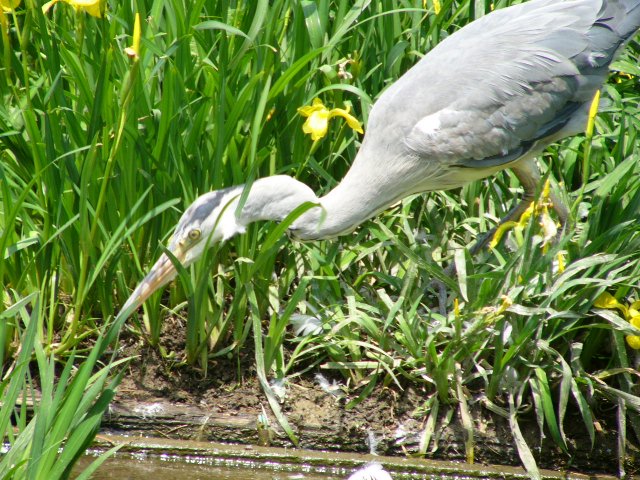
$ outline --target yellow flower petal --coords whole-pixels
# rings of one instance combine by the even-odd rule
[[[523,212],[518,221],[517,224],[518,225],[523,228],[528,224],[530,217],[534,214],[536,205],[535,206],[535,202],[531,202],[528,208]]]
[[[499,225],[495,232],[491,241],[489,244],[489,248],[491,249],[495,248],[502,238],[505,233],[509,230],[515,228],[519,224],[513,221],[509,221],[503,223]]]
[[[298,107],[298,113],[303,116],[308,117],[313,114],[313,113],[322,109],[314,106],[306,106],[302,107]]]
[[[323,109],[314,112],[308,116],[307,120],[303,126],[303,131],[308,134],[310,134],[313,141],[316,141],[322,138],[326,135],[328,128],[329,111],[325,109]]]
[[[556,237],[558,231],[557,224],[553,220],[549,214],[548,209],[544,208],[540,220],[540,226],[542,227],[543,235],[543,244],[545,245]]]
[[[329,111],[319,98],[315,98],[311,106],[305,106],[298,108],[298,113],[308,119],[303,126],[303,131],[311,136],[314,141],[318,140],[326,135],[328,127],[328,120],[333,117],[338,116],[343,117],[351,128],[359,133],[363,133],[361,125],[356,118],[349,114],[349,109],[344,109],[336,108]]]
[[[631,348],[636,350],[640,350],[640,336],[627,336],[626,339],[627,343]]]
[[[330,117],[339,116],[344,118],[347,122],[350,128],[359,133],[363,133],[361,125],[359,121],[349,113],[349,108],[345,109],[335,108],[330,111]]]
[[[501,296],[502,300],[502,305],[498,308],[497,313],[500,314],[507,310],[512,304],[513,306],[513,300],[511,300],[508,296],[504,295]]]
[[[629,320],[630,323],[635,327],[640,329],[640,314],[636,314],[638,315],[631,316],[631,317]]]
[[[138,59],[140,50],[141,31],[140,20],[140,14],[136,13],[134,22],[134,26],[132,42],[132,46],[125,48],[125,53],[130,57],[134,59]]]
[[[544,182],[543,188],[540,199],[544,201],[543,203],[546,203],[550,196],[550,180],[548,179]]]
[[[597,114],[598,110],[600,97],[601,93],[599,89],[595,94],[591,104],[588,117],[588,121],[586,129],[586,136],[590,139],[593,135],[595,123],[595,118]]]
[[[62,0],[66,3],[72,6],[76,9],[82,10],[94,17],[98,18],[102,18],[104,15],[104,8],[105,0]]]
[[[48,2],[41,6],[43,14],[45,14],[50,10],[52,6],[58,2],[60,0],[52,0]]]
[[[435,14],[437,15],[440,13],[441,9],[441,4],[439,0],[433,0],[434,10]]]
[[[20,5],[21,1],[22,0],[0,0],[0,6],[4,12],[10,12],[14,10]]]
[[[557,272],[561,274],[565,271],[566,265],[565,255],[563,252],[559,252],[556,256],[557,264]]]
[[[299,107],[298,112],[303,116],[308,117],[312,114],[317,111],[325,110],[329,112],[322,102],[319,98],[315,98],[313,101],[311,106],[307,106]]]
[[[619,303],[617,299],[607,292],[603,292],[594,302],[594,306],[598,308],[610,309],[621,308],[621,307],[626,311],[626,307]]]

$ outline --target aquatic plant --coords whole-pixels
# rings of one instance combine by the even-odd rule
[[[103,2],[98,17],[59,2],[45,13],[32,2],[10,2],[12,9],[1,14],[2,68],[0,72],[0,281],[3,295],[0,340],[4,393],[33,400],[35,409],[51,401],[77,420],[55,427],[41,418],[29,423],[25,406],[3,405],[3,438],[44,450],[64,443],[72,460],[86,443],[71,443],[79,418],[89,439],[119,377],[107,378],[113,360],[92,357],[89,348],[156,257],[184,207],[203,192],[279,173],[293,175],[321,192],[330,189],[344,175],[358,147],[353,124],[335,118],[323,139],[315,141],[303,130],[306,108],[318,98],[326,110],[350,106],[347,115],[365,124],[369,107],[380,92],[450,32],[509,1],[450,1],[446,2],[345,0],[228,2],[144,0],[132,3]],[[518,425],[530,404],[542,434],[571,454],[564,426],[569,411],[577,411],[593,443],[599,405],[611,406],[618,424],[622,460],[626,441],[639,441],[637,353],[624,340],[639,334],[627,318],[596,303],[605,292],[626,306],[640,298],[640,201],[638,43],[632,42],[615,64],[591,132],[565,141],[545,152],[546,175],[564,187],[575,221],[557,242],[543,241],[555,219],[541,209],[505,235],[501,243],[472,260],[464,249],[508,210],[519,183],[508,173],[454,191],[409,197],[348,237],[309,245],[288,241],[283,225],[251,225],[247,234],[209,252],[205,260],[183,272],[164,295],[154,295],[125,331],[156,346],[162,354],[208,369],[210,360],[252,347],[266,392],[271,381],[321,366],[348,380],[350,405],[379,388],[415,385],[425,391],[422,454],[436,447],[438,424],[455,412],[464,420],[468,460],[473,461],[474,430],[469,405],[475,401],[509,421],[524,464],[535,473],[535,458]],[[164,317],[178,317],[186,324],[186,351],[167,352],[160,339]],[[452,294],[447,315],[441,315],[429,290],[434,277],[446,281]],[[317,319],[307,335],[295,336],[289,320],[304,314]],[[458,269],[454,279],[443,275],[443,266],[453,261]],[[24,469],[52,463],[25,457]],[[37,365],[38,379],[29,376],[28,361]],[[94,367],[97,377],[78,377]]]

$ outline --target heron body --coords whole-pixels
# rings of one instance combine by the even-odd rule
[[[640,27],[640,0],[532,0],[484,16],[445,39],[380,95],[370,113],[365,135],[355,160],[343,180],[325,196],[318,198],[309,187],[290,177],[281,175],[257,180],[250,185],[239,208],[245,186],[239,186],[208,193],[198,198],[185,212],[179,222],[168,248],[185,267],[199,257],[207,246],[243,232],[249,223],[260,220],[282,220],[297,207],[307,202],[317,204],[295,220],[290,229],[293,236],[301,240],[330,238],[350,232],[358,225],[408,195],[423,192],[455,188],[511,167],[523,185],[526,198],[509,214],[512,218],[522,212],[535,193],[540,178],[534,159],[549,143],[583,131],[594,95],[606,79],[609,67],[616,54]],[[125,311],[137,308],[151,293],[175,277],[175,269],[167,256],[163,254],[123,307]],[[551,197],[561,217],[568,215],[558,200]]]

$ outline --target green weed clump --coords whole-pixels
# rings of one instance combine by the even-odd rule
[[[119,378],[106,375],[114,362],[89,350],[159,253],[184,208],[202,192],[281,173],[296,177],[322,194],[338,184],[356,153],[361,137],[344,122],[331,122],[327,136],[314,142],[304,133],[298,109],[318,98],[329,108],[346,108],[365,124],[369,109],[379,94],[440,40],[481,15],[516,2],[389,0],[158,1],[105,2],[91,13],[61,1],[45,12],[31,0],[1,14],[0,123],[0,280],[0,359],[3,363],[3,402],[0,418],[3,437],[12,444],[11,466],[36,477],[51,467],[65,470],[85,446],[74,435],[93,433]],[[552,242],[554,220],[542,204],[492,248],[471,259],[465,248],[503,216],[519,193],[518,181],[508,172],[457,190],[407,198],[348,237],[305,245],[287,240],[286,225],[260,224],[211,251],[162,294],[155,294],[124,330],[161,348],[162,318],[185,315],[186,351],[172,353],[206,371],[212,357],[235,355],[249,344],[256,353],[256,370],[275,411],[279,408],[268,382],[320,368],[332,370],[349,381],[351,403],[372,394],[377,387],[419,385],[425,393],[422,453],[433,447],[439,422],[458,411],[467,430],[467,457],[473,461],[473,423],[469,407],[472,400],[508,420],[524,465],[535,475],[538,467],[517,423],[531,404],[542,433],[570,454],[564,423],[568,411],[577,411],[593,444],[599,405],[612,406],[618,423],[621,460],[627,442],[640,440],[638,354],[629,338],[640,335],[631,306],[640,298],[639,44],[633,41],[615,64],[592,135],[577,136],[547,150],[542,162],[553,187],[562,189],[575,221]],[[441,315],[430,289],[435,277],[449,285],[448,314]],[[43,419],[36,405],[50,413],[53,405],[75,421]],[[308,335],[294,336],[290,323],[311,318]],[[32,398],[36,414],[30,422],[19,399]],[[451,280],[443,275],[443,266],[454,261],[458,274]],[[135,14],[140,14],[140,36],[134,35]],[[30,360],[37,364],[37,376],[27,374]],[[51,451],[69,460],[58,464]]]

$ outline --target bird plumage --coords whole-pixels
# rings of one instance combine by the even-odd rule
[[[350,183],[353,177],[372,177],[372,182],[378,182],[377,171],[383,171],[387,184],[392,186],[398,197],[417,192],[457,187],[509,166],[531,150],[539,151],[554,140],[582,131],[586,123],[586,114],[595,93],[605,79],[614,53],[640,23],[640,9],[637,2],[621,2],[596,0],[546,1],[528,2],[494,12],[474,22],[444,40],[381,95],[372,109],[361,149],[343,182]]]
[[[305,185],[290,177],[279,176],[256,180],[245,193],[242,186],[206,194],[198,199],[181,218],[168,249],[186,265],[202,253],[204,242],[220,241],[242,232],[247,224],[259,220],[282,220],[301,203],[310,202],[319,204],[295,220],[291,228],[292,234],[303,241],[342,235],[409,194],[457,187],[511,167],[523,184],[527,202],[534,196],[538,175],[533,158],[551,142],[584,130],[588,110],[595,93],[605,80],[616,53],[640,27],[640,0],[532,0],[484,16],[445,39],[380,95],[371,111],[362,145],[349,171],[337,187],[320,199]],[[168,268],[169,261],[161,259],[127,302],[125,310],[140,304],[149,293],[168,281],[165,274],[159,282],[152,272]],[[522,202],[510,215],[516,217],[526,204]],[[567,215],[557,200],[552,197],[561,216]]]
[[[399,79],[384,91],[371,110],[362,145],[349,171],[339,185],[320,201],[332,212],[347,203],[338,214],[329,216],[335,226],[325,225],[324,231],[328,237],[348,230],[349,224],[359,223],[409,194],[454,188],[485,177],[505,168],[521,163],[520,174],[537,172],[532,159],[552,142],[583,130],[591,100],[605,79],[614,54],[640,26],[640,8],[638,0],[534,0],[494,12],[477,20],[445,39]]]

